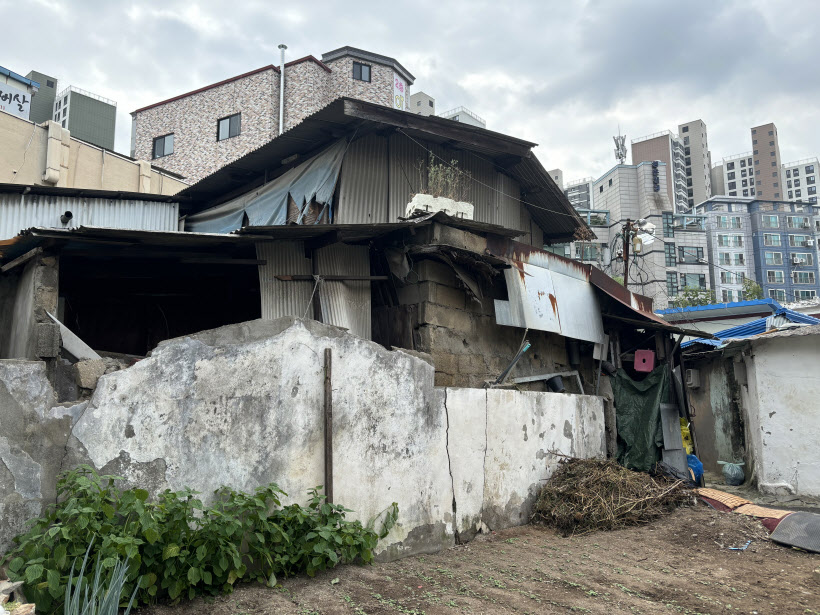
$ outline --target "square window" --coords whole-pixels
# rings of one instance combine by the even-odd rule
[[[770,156],[775,156],[775,152],[773,150],[771,153],[770,151]]]
[[[772,161],[771,164],[771,166],[776,167],[774,166],[778,166],[777,165],[776,161]]]
[[[795,179],[793,182],[794,187],[796,188],[801,186],[801,180],[799,179]]]
[[[752,129],[752,133],[753,135],[756,134],[756,129]]]
[[[774,134],[773,131],[769,131],[768,133],[770,137],[771,136]]]
[[[759,151],[758,150],[754,150],[753,154],[754,153],[756,155],[758,155]]]
[[[371,66],[369,65],[357,62],[353,62],[353,79],[367,82],[371,82]]]
[[[770,146],[774,146],[774,141],[770,141],[769,144]]]
[[[153,153],[152,158],[154,159],[166,156],[172,154],[174,150],[174,133],[158,137],[153,140]]]
[[[220,141],[235,137],[241,134],[241,113],[236,114],[217,120],[217,141]]]
[[[729,162],[726,166],[727,170],[733,170],[735,167],[735,163],[733,162]]]
[[[429,102],[428,100],[428,104],[431,109],[434,105],[433,101],[431,100]]]
[[[799,169],[794,169],[793,172],[793,176],[795,177],[799,177],[800,174]]]
[[[790,170],[786,170],[786,177],[789,178],[791,177],[791,172]]]
[[[689,131],[689,127],[688,126],[684,126],[682,130],[683,133],[687,133]]]
[[[46,82],[47,87],[50,88],[54,88],[55,86],[55,85],[54,81],[48,80]]]
[[[417,103],[417,107],[420,106],[421,106],[421,100],[418,100]]]

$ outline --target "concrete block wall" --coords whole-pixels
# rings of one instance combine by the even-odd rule
[[[603,399],[571,395],[433,387],[434,367],[416,353],[391,350],[314,321],[285,318],[247,322],[161,343],[150,356],[131,367],[102,376],[91,400],[72,406],[57,406],[41,362],[0,361],[0,553],[14,535],[54,497],[56,473],[81,463],[91,463],[102,472],[115,474],[154,493],[189,486],[208,496],[222,484],[245,490],[275,481],[297,501],[305,501],[307,489],[323,484],[323,350],[332,349],[334,500],[356,510],[352,517],[368,521],[396,501],[400,509],[398,524],[378,546],[381,559],[440,550],[480,530],[499,529],[527,522],[537,485],[555,469],[558,459],[551,451],[582,456],[604,456]]]
[[[415,349],[432,355],[435,367],[436,386],[483,387],[486,380],[494,379],[506,368],[520,347],[524,331],[518,328],[497,325],[495,321],[493,295],[485,296],[481,304],[470,299],[452,268],[438,261],[429,259],[415,262],[410,278],[419,282],[403,286],[399,291],[399,299],[402,304],[418,304],[418,327],[414,336]],[[516,366],[514,376],[533,375],[570,370],[563,336],[540,331],[528,331],[527,338],[533,345]],[[530,385],[543,391],[543,382]],[[504,286],[503,278],[498,280],[496,286]],[[567,383],[568,389],[572,390],[574,383]]]

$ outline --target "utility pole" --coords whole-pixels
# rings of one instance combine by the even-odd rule
[[[622,229],[624,248],[624,287],[628,290],[629,257],[629,253],[632,239],[632,223],[631,219],[627,219],[625,224]]]

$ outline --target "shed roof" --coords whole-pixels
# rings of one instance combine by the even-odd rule
[[[721,347],[728,344],[727,340],[745,339],[764,334],[770,336],[776,333],[767,331],[769,317],[764,317],[759,319],[720,331],[714,334],[715,339],[709,339],[701,337],[685,342],[682,347],[687,348],[697,344],[701,344],[716,347]],[[810,325],[820,325],[820,319],[782,307],[774,312],[773,316],[782,317],[790,323]]]
[[[536,224],[543,230],[545,242],[571,241],[578,229],[592,232],[532,152],[534,143],[485,129],[433,116],[426,117],[372,103],[344,97],[335,100],[287,131],[255,150],[221,168],[178,194],[185,213],[194,213],[214,206],[269,181],[341,137],[348,134],[363,135],[372,130],[387,129],[399,131],[412,139],[444,144],[475,153],[489,159],[500,169],[518,182],[524,195],[523,202]]]

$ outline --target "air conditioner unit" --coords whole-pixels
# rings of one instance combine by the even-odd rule
[[[685,369],[685,379],[687,387],[692,388],[699,388],[700,384],[699,371],[696,369]]]
[[[805,265],[806,263],[806,259],[802,258],[794,257],[792,261],[794,265]]]
[[[806,245],[809,246],[814,246],[815,244],[815,240],[811,239],[810,239],[806,241]]]

